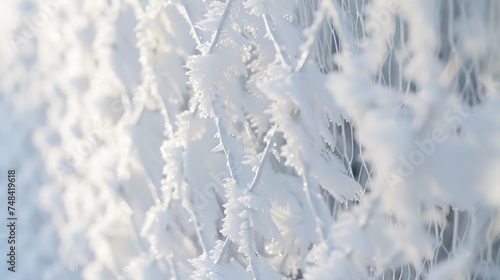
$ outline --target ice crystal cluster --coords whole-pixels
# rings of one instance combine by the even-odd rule
[[[85,0],[1,1],[0,6],[0,168],[3,179],[8,168],[18,168],[18,271],[9,273],[1,260],[0,279],[456,279],[500,279],[500,1],[494,0]],[[7,246],[2,226],[2,261]],[[2,189],[1,213],[6,202]]]

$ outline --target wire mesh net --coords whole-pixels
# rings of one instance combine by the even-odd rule
[[[411,76],[403,73],[408,61],[411,57],[411,50],[407,49],[409,28],[407,20],[399,12],[401,1],[390,1],[381,7],[374,6],[372,0],[344,0],[334,1],[341,10],[338,16],[343,25],[350,33],[353,42],[343,42],[331,17],[326,17],[317,30],[314,48],[314,61],[324,74],[342,71],[335,62],[334,56],[343,51],[343,45],[350,45],[351,51],[363,52],[370,48],[371,37],[381,36],[382,30],[393,30],[391,37],[385,39],[386,50],[378,71],[372,78],[374,84],[390,89],[403,98],[415,94],[418,89]],[[455,279],[498,279],[500,275],[500,236],[479,234],[487,230],[496,222],[491,220],[487,209],[478,208],[470,210],[462,210],[449,205],[441,207],[441,216],[433,222],[426,224],[428,236],[435,240],[432,257],[422,258],[419,266],[408,264],[389,268],[378,278],[383,279],[426,279],[440,265],[449,263],[459,258],[473,258]],[[485,67],[478,61],[470,58],[463,54],[464,34],[456,31],[457,26],[470,20],[468,13],[476,3],[450,0],[436,2],[436,17],[429,16],[429,20],[435,19],[439,28],[439,47],[434,57],[445,66],[442,74],[439,78],[448,86],[445,94],[458,95],[465,106],[474,107],[481,103],[491,85],[491,80],[481,78],[480,72]],[[370,192],[372,188],[371,177],[376,171],[376,162],[366,160],[363,156],[363,146],[355,137],[357,127],[347,120],[342,125],[332,126],[332,133],[336,140],[334,151],[342,160],[348,171],[348,175],[354,178],[363,186],[364,192]],[[321,12],[320,0],[300,1],[299,18],[304,27],[311,26],[314,20]],[[329,202],[333,217],[337,217],[338,212],[350,211],[349,203],[338,203],[325,190],[323,194]],[[494,11],[498,11],[498,3],[487,1],[476,4],[480,8],[487,9],[490,14],[486,20],[492,27],[498,19]],[[397,227],[401,226],[397,218],[387,212],[387,217]],[[373,267],[369,267],[370,277],[376,277]],[[397,105],[405,108],[404,101]],[[359,139],[364,142],[370,139]],[[444,219],[445,223],[437,222]],[[475,250],[475,244],[479,244]]]

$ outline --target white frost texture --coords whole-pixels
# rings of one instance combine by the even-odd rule
[[[417,279],[500,280],[500,0],[0,0],[0,279],[42,280],[177,279],[314,279]],[[8,271],[7,170],[16,168],[16,272]]]

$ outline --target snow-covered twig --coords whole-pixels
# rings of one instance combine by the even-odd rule
[[[232,5],[233,0],[227,0],[223,13],[220,19],[216,30],[206,54],[210,54],[218,43],[223,26],[228,14],[230,9]]]
[[[277,128],[277,123],[275,126],[270,129],[271,136],[265,148],[256,171],[253,179],[251,183],[246,189],[249,193],[253,192],[259,180],[261,174],[271,146],[273,145]],[[215,262],[215,264],[219,264],[224,256],[230,244],[229,236],[227,236],[224,242],[223,247],[218,257]],[[229,162],[229,157],[228,160]]]

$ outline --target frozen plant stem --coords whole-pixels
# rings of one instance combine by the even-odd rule
[[[192,36],[196,43],[196,45],[197,47],[201,45],[200,38],[199,38],[195,28],[192,20],[184,4],[178,3],[177,6],[177,8],[181,14],[186,20],[189,25],[190,31],[192,32]]]
[[[224,154],[225,154],[231,178],[235,181],[238,186],[242,184],[239,177],[236,173],[236,166],[232,152],[230,149],[230,141],[229,136],[230,138],[229,132],[228,132],[226,127],[220,122],[220,118],[216,118],[215,122],[217,127],[218,132],[220,139],[221,144],[223,148]],[[214,110],[215,112],[215,107]]]
[[[233,0],[227,0],[225,8],[222,15],[220,19],[215,33],[211,43],[208,50],[206,54],[210,54],[213,50],[216,44],[217,44],[220,37],[221,31],[222,33],[222,28],[226,19],[227,15],[232,4]]]
[[[269,153],[270,148],[273,144],[275,139],[275,134],[277,129],[277,125],[276,125],[269,131],[271,132],[271,136],[265,148],[262,156],[260,160],[259,165],[256,171],[253,179],[250,185],[247,188],[247,192],[252,193],[253,192],[256,186],[259,181],[263,168],[265,162]],[[229,236],[226,236],[226,238],[224,242],[223,247],[216,261],[215,260],[215,264],[219,264],[224,256],[228,248],[230,243]],[[219,132],[220,134],[220,129]]]
[[[263,278],[259,275],[259,271],[254,260],[255,257],[257,257],[256,252],[251,250],[252,249],[256,250],[255,249],[255,245],[251,240],[252,230],[250,224],[250,219],[246,218],[241,227],[240,235],[242,235],[242,238],[245,238],[247,242],[252,245],[246,247],[245,254],[248,256],[249,266],[254,279],[255,280],[259,280]]]
[[[248,188],[248,192],[253,192],[260,178],[263,169],[264,163],[265,162],[267,158],[269,153],[268,153],[271,146],[274,142],[275,134],[277,128],[277,124],[269,131],[271,132],[271,136],[266,146],[262,156],[260,160],[259,165],[257,169],[254,177],[249,187]]]
[[[307,178],[306,172],[303,172],[302,176],[303,184],[303,190],[306,196],[307,201],[309,205],[309,207],[315,218],[316,230],[322,243],[325,240],[324,237],[326,234],[323,229],[321,220],[312,201],[310,190]]]
[[[185,207],[186,211],[188,212],[191,217],[197,235],[201,245],[204,253],[206,253],[209,251],[206,249],[210,248],[209,242],[204,231],[202,227],[198,221],[198,219],[194,211],[189,207]]]
[[[222,15],[220,19],[215,33],[213,37],[209,47],[205,55],[210,54],[213,50],[219,40],[222,29],[233,0],[228,0]],[[224,140],[225,136],[221,131],[221,125],[217,117],[216,123],[220,138],[228,163],[230,171],[231,177],[238,183],[237,177],[235,178],[236,174],[234,173],[235,169],[232,165],[232,156],[227,148]],[[194,213],[191,209],[188,209],[193,218],[197,234],[198,235],[205,253],[207,252],[207,241],[204,233],[198,224],[197,219]],[[185,6],[182,6],[182,12],[184,16],[188,18],[197,44],[199,44],[199,40],[187,13]],[[228,245],[227,239],[224,245],[225,249]],[[194,113],[197,107],[196,107],[193,112]]]
[[[263,16],[264,24],[265,22],[266,31],[270,38],[273,43],[274,48],[279,59],[283,66],[288,68],[290,64],[283,53],[283,50],[281,46],[285,45],[277,41],[276,37],[273,32],[273,31],[270,26],[270,21],[272,24],[272,19],[266,14],[264,14]]]

